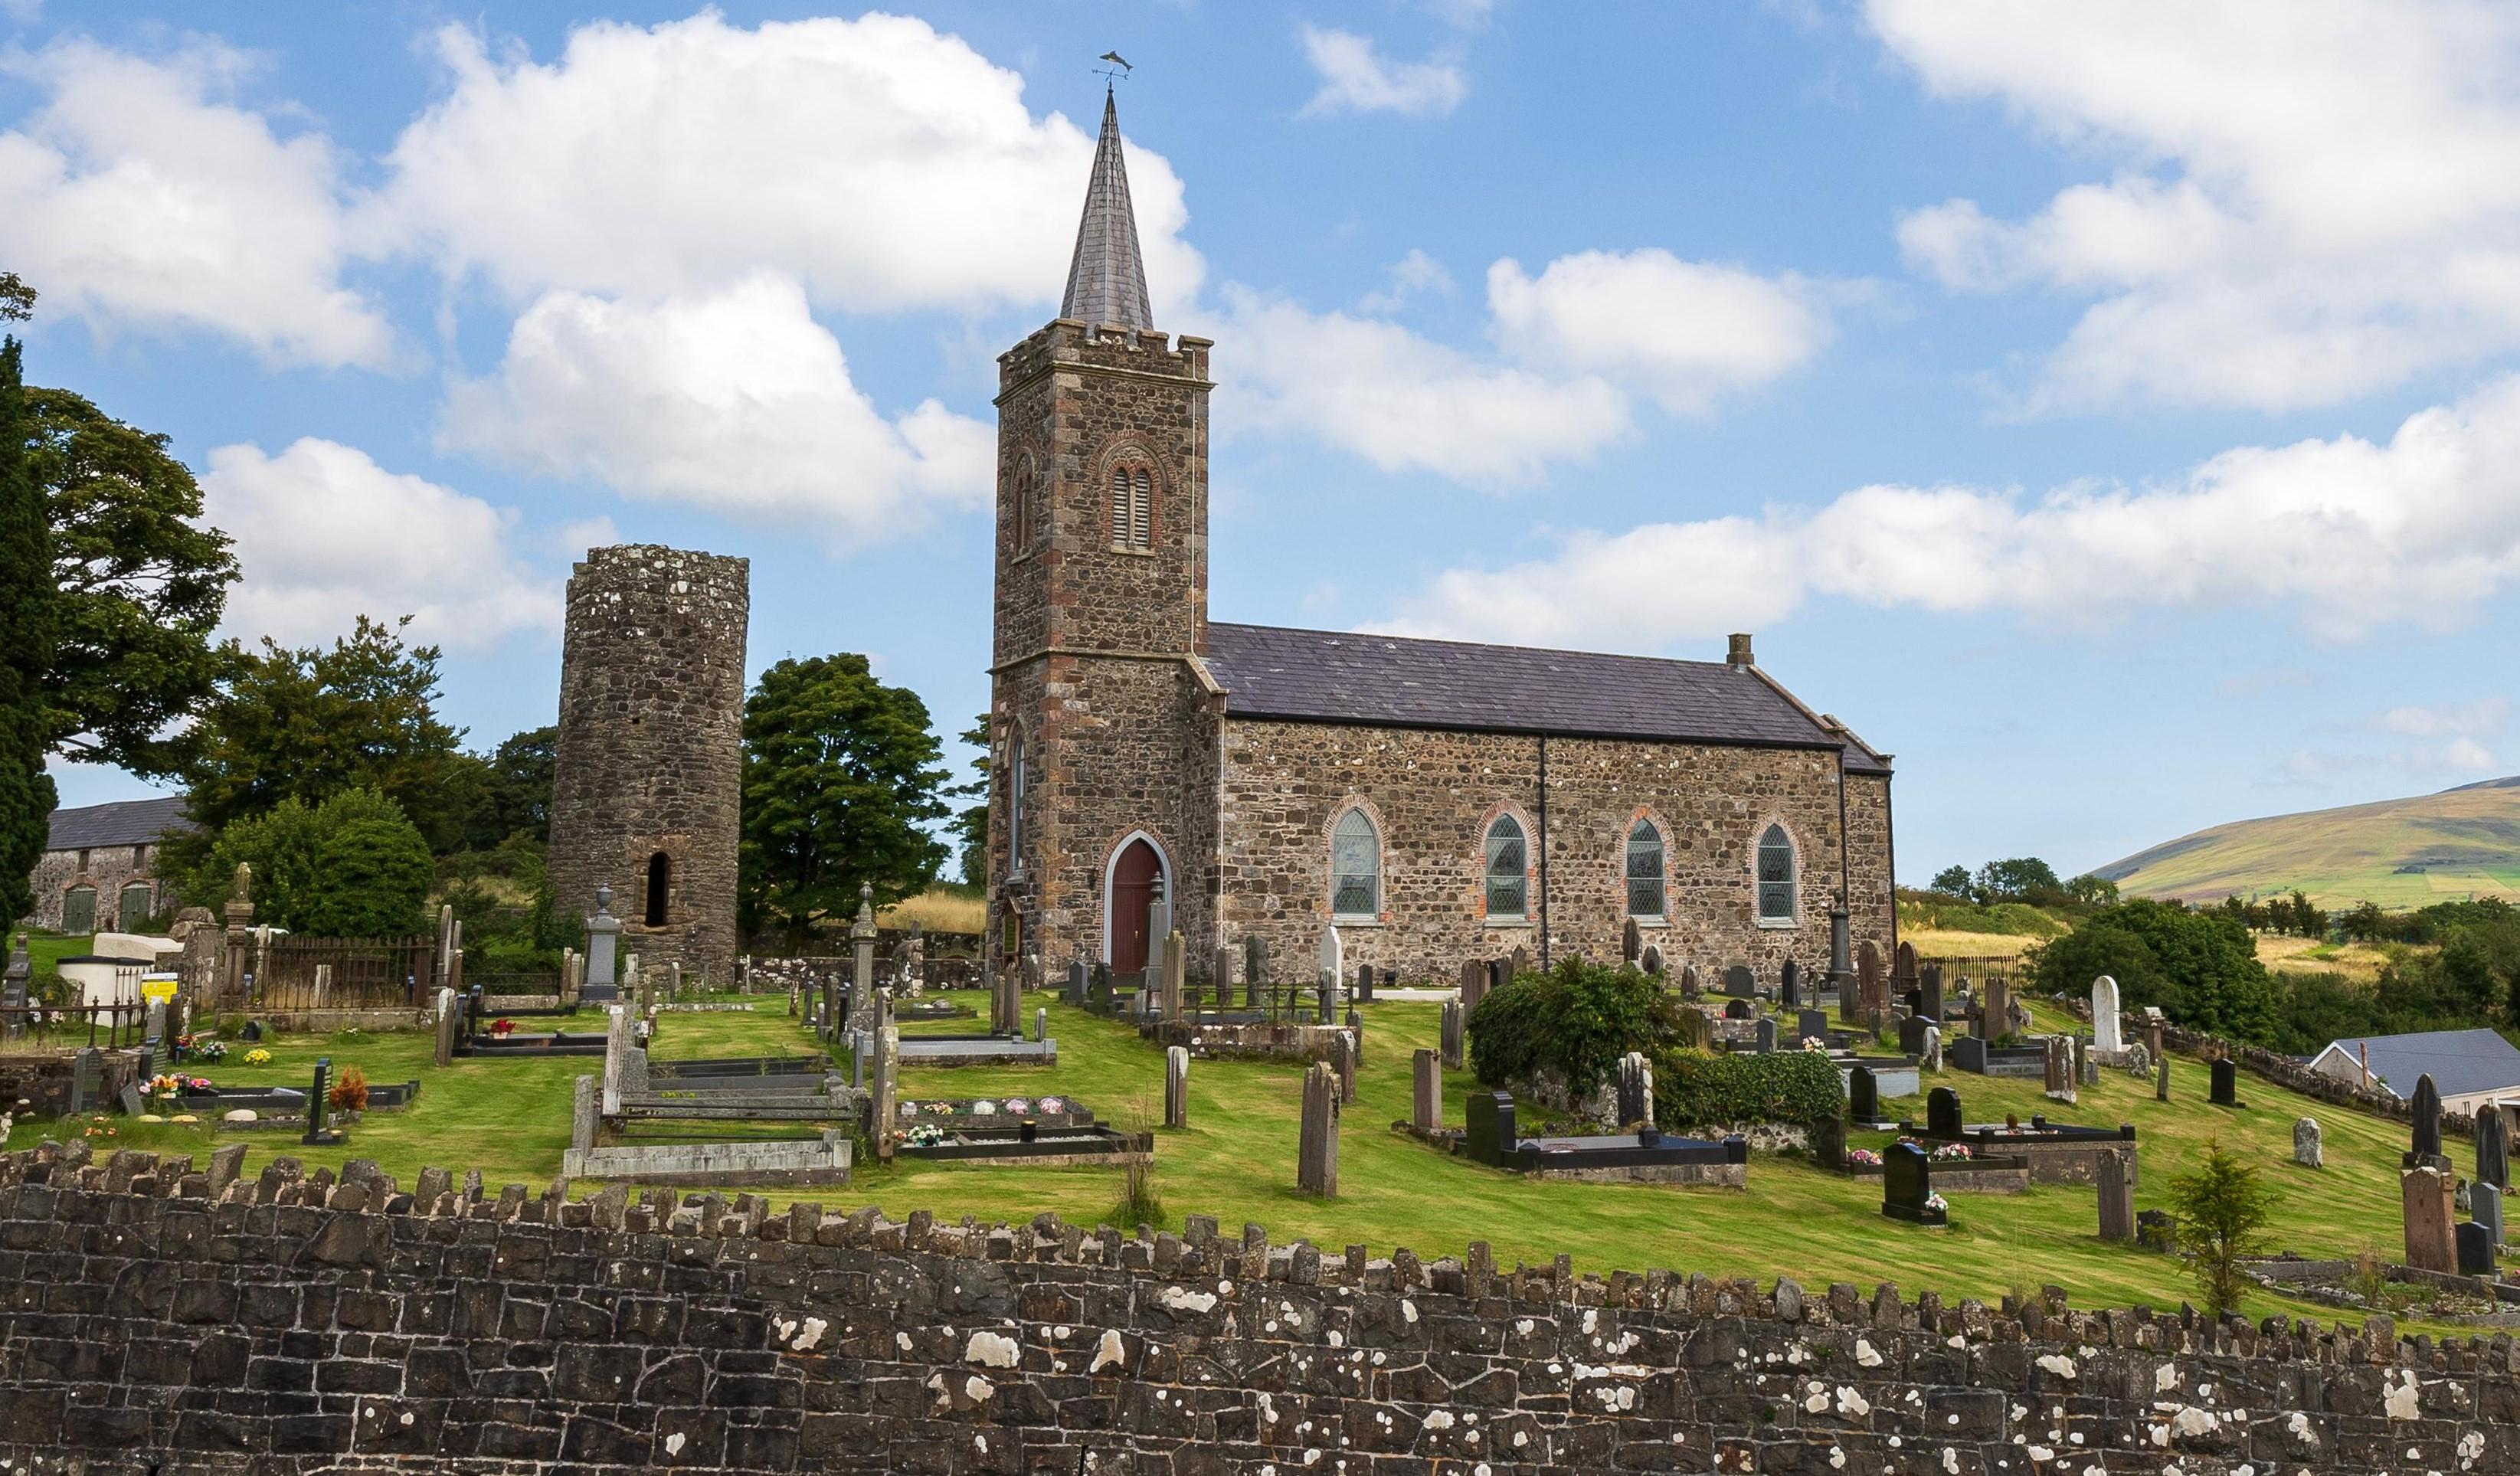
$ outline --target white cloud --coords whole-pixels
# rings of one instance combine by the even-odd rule
[[[206,520],[233,535],[243,576],[228,600],[223,628],[249,641],[267,634],[286,644],[325,644],[348,631],[359,613],[388,621],[409,614],[418,639],[457,647],[489,647],[515,631],[556,627],[562,603],[557,584],[531,573],[515,558],[516,514],[418,476],[387,471],[357,448],[308,436],[274,457],[248,443],[215,448],[202,478]]]
[[[2115,161],[2109,178],[2065,189],[2024,221],[1997,220],[1963,198],[1905,217],[1899,235],[1910,263],[1958,291],[2000,291],[2035,287],[2096,300],[2040,368],[2023,400],[2028,410],[2068,410],[2140,399],[2282,410],[2339,400],[2520,344],[2520,11],[2505,5],[2352,0],[2310,6],[2272,0],[2206,7],[2167,0],[2102,7],[2021,7],[1991,0],[1871,0],[1868,17],[1886,44],[1939,95],[1994,98],[2067,145]]]
[[[155,61],[78,40],[0,58],[0,69],[41,87],[48,100],[16,129],[0,134],[0,258],[44,293],[45,309],[76,313],[97,329],[209,330],[238,337],[274,362],[380,367],[392,357],[392,334],[373,305],[339,280],[347,252],[338,198],[340,158],[323,135],[307,130],[283,139],[266,115],[222,100],[253,68],[250,57],[206,41]]]
[[[1644,390],[1675,413],[1701,413],[1720,392],[1767,382],[1806,364],[1832,335],[1829,313],[1813,289],[1792,273],[1773,280],[1733,267],[1682,260],[1664,249],[1650,248],[1627,252],[1588,251],[1552,260],[1536,280],[1512,259],[1498,260],[1488,271],[1489,297],[1501,340],[1508,350],[1530,362],[1599,374]]]
[[[1457,287],[1448,269],[1422,249],[1414,247],[1386,272],[1388,288],[1364,294],[1358,301],[1359,310],[1372,314],[1395,313],[1414,297],[1428,294],[1450,296]]]
[[[1782,618],[1815,597],[1942,611],[2009,610],[2051,623],[2092,623],[2139,608],[2284,607],[2320,636],[2348,639],[2392,622],[2446,628],[2520,576],[2520,378],[2502,378],[2459,403],[2411,415],[2385,445],[2350,436],[2223,452],[2173,482],[2137,488],[2077,482],[2031,501],[2009,492],[1968,487],[1861,486],[1818,510],[1773,507],[1760,515],[1570,534],[1554,556],[1501,569],[1453,569],[1401,608],[1388,629],[1545,644],[1602,642],[1647,649]]]
[[[642,499],[675,501],[811,529],[836,544],[916,526],[925,506],[982,506],[992,483],[995,440],[991,428],[929,400],[887,422],[852,381],[839,343],[811,317],[803,291],[793,280],[762,273],[730,288],[647,301],[613,300],[573,291],[547,291],[516,322],[502,365],[492,377],[454,384],[448,397],[440,443],[543,475],[590,477]]]
[[[551,288],[648,296],[718,287],[764,267],[795,277],[818,302],[858,310],[1042,304],[1056,299],[1072,248],[1094,138],[1060,113],[1036,120],[1022,101],[1023,78],[917,20],[874,14],[857,21],[818,19],[741,29],[706,12],[651,28],[598,22],[574,29],[556,63],[492,56],[480,38],[457,26],[438,32],[437,49],[452,78],[447,94],[403,131],[388,159],[392,176],[367,224],[383,243],[423,242],[449,272],[476,270],[519,299]],[[1181,182],[1161,157],[1133,147],[1127,160],[1151,289],[1160,306],[1188,303],[1199,286],[1201,258],[1180,236],[1187,219]]]
[[[1590,376],[1559,380],[1519,368],[1489,363],[1429,340],[1397,324],[1336,312],[1316,314],[1294,304],[1229,285],[1226,327],[1234,351],[1218,371],[1233,407],[1219,422],[1237,428],[1302,432],[1361,456],[1385,472],[1427,470],[1476,486],[1503,487],[1539,480],[1552,461],[1583,458],[1630,430],[1627,399],[1615,386]]]
[[[1391,112],[1410,116],[1440,116],[1452,112],[1467,92],[1467,78],[1459,67],[1446,62],[1393,63],[1381,58],[1372,38],[1342,29],[1307,25],[1299,31],[1306,58],[1321,81],[1318,91],[1299,112],[1307,116],[1348,112]]]
[[[2500,767],[2495,755],[2471,738],[2459,738],[2438,749],[2438,762],[2441,767],[2469,772],[2491,772]]]
[[[2371,725],[2382,731],[2414,738],[2459,737],[2463,738],[2499,734],[2507,723],[2511,705],[2507,698],[2491,697],[2460,704],[2429,706],[2397,706],[2375,716]]]

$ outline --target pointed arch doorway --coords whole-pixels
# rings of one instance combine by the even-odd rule
[[[1150,915],[1155,904],[1168,897],[1169,867],[1159,847],[1142,831],[1131,835],[1114,853],[1106,870],[1104,935],[1104,955],[1114,975],[1143,973],[1151,953]]]

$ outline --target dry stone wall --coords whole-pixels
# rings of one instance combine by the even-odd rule
[[[1376,822],[1382,844],[1382,914],[1372,922],[1339,923],[1346,958],[1418,978],[1451,978],[1463,959],[1540,948],[1539,743],[1534,737],[1229,719],[1221,751],[1222,924],[1227,937],[1260,934],[1276,966],[1309,972],[1328,912],[1329,830],[1346,807],[1360,803]],[[1552,952],[1617,959],[1626,918],[1626,838],[1637,819],[1652,819],[1666,841],[1666,917],[1640,930],[1677,969],[1693,962],[1709,979],[1733,961],[1749,962],[1770,981],[1788,958],[1824,969],[1829,958],[1829,916],[1842,880],[1853,884],[1852,947],[1869,939],[1887,955],[1893,942],[1886,779],[1849,793],[1847,829],[1858,847],[1842,873],[1836,754],[1827,751],[1552,738],[1549,741],[1547,890]],[[1528,919],[1503,923],[1484,916],[1483,836],[1494,817],[1509,810],[1531,838]],[[1792,926],[1762,926],[1756,916],[1751,864],[1758,837],[1771,823],[1782,823],[1796,844],[1799,908]]]
[[[613,915],[623,920],[620,948],[652,968],[675,962],[725,983],[734,980],[744,658],[748,608],[748,559],[645,545],[592,549],[568,581],[549,856],[554,895],[567,916],[592,914],[598,885],[613,888]],[[663,925],[648,926],[644,914],[649,862],[659,852],[669,860],[669,894]]]
[[[1916,1476],[2520,1471],[2520,1359],[2511,1339],[2398,1339],[2385,1318],[2350,1329],[2067,1309],[2056,1291],[2013,1312],[1848,1285],[1810,1290],[1659,1272],[1575,1278],[1566,1265],[1503,1271],[1475,1244],[1460,1260],[1273,1245],[1256,1226],[1232,1238],[1204,1218],[1148,1241],[1041,1219],[1013,1228],[766,1208],[758,1199],[492,1194],[429,1170],[408,1190],[370,1169],[301,1178],[288,1159],[242,1179],[232,1148],[206,1169],[129,1152],[103,1166],[23,1153],[0,1158],[0,1451],[6,1469],[132,1473],[803,1471],[1411,1476],[1665,1470]]]

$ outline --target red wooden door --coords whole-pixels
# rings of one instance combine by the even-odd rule
[[[1133,840],[1117,858],[1108,901],[1111,945],[1110,969],[1115,975],[1141,973],[1147,965],[1149,949],[1148,927],[1150,908],[1160,888],[1161,867],[1153,847],[1143,838]]]

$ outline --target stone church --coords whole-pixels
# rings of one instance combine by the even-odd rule
[[[1749,962],[1769,980],[1785,960],[1843,969],[1852,947],[1895,948],[1889,757],[1800,700],[1756,664],[1749,636],[1733,636],[1725,661],[1686,661],[1215,622],[1206,610],[1210,339],[1159,333],[1152,321],[1113,106],[1107,101],[1060,316],[1001,357],[988,887],[994,960],[1103,961],[1123,974],[1146,965],[1150,916],[1181,931],[1195,962],[1257,934],[1277,978],[1309,979],[1324,929],[1338,926],[1347,960],[1448,980],[1465,959],[1508,953],[1616,957],[1629,921],[1677,967]]]

